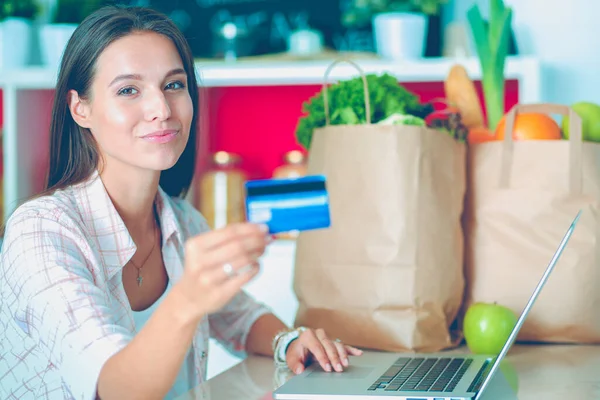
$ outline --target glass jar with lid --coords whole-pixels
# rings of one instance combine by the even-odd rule
[[[304,176],[307,174],[306,156],[300,150],[293,150],[284,154],[283,159],[284,163],[275,169],[273,173],[273,178],[294,178]],[[298,236],[298,232],[293,231],[293,232],[280,233],[275,235],[275,239],[286,240],[295,240]]]
[[[247,179],[247,174],[240,168],[241,158],[239,155],[223,151],[218,151],[212,155],[210,168],[202,176],[200,181],[198,201],[199,203],[199,210],[206,219],[211,228],[216,229],[221,228],[230,223],[241,222],[245,220],[244,192],[244,183]]]
[[[305,176],[307,173],[306,157],[301,151],[297,150],[293,150],[284,154],[283,159],[284,163],[275,169],[273,173],[273,178],[288,178]]]

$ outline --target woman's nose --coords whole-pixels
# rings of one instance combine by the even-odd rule
[[[162,91],[158,91],[152,93],[148,102],[146,111],[147,119],[150,121],[157,119],[162,120],[166,120],[171,117],[171,112],[170,107],[168,101],[166,97]]]

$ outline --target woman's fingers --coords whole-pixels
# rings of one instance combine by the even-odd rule
[[[344,345],[344,347],[348,354],[354,355],[355,356],[359,356],[363,354],[363,351],[359,349],[348,345]]]
[[[328,338],[323,329],[316,329],[315,333],[317,337],[320,341],[326,353],[330,363],[335,371],[339,372],[343,371],[341,360],[339,355],[338,350],[334,343]]]
[[[309,350],[305,346],[300,344],[295,340],[290,346],[288,351],[286,355],[286,361],[288,368],[296,374],[301,374],[304,370],[306,365],[311,357]]]
[[[269,242],[267,231],[263,226],[249,223],[232,224],[220,229],[200,234],[187,240],[185,244],[185,257],[184,274],[178,287],[182,292],[190,305],[194,316],[206,315],[220,309],[236,295],[246,283],[252,279],[259,272],[258,259],[264,252],[266,246]]]
[[[266,225],[255,224],[251,223],[232,223],[220,229],[212,231],[210,233],[199,236],[195,238],[198,246],[202,248],[203,251],[212,250],[236,239],[252,236],[260,237],[264,237],[268,234],[268,229]]]
[[[258,263],[253,263],[246,269],[242,272],[237,275],[230,278],[224,282],[219,290],[222,290],[222,295],[226,298],[231,298],[248,282],[257,274],[260,268]]]
[[[351,346],[343,344],[340,340],[336,339],[335,341],[330,340],[323,329],[306,329],[297,340],[292,342],[288,349],[286,356],[286,360],[289,368],[297,374],[302,372],[310,359],[316,360],[320,365],[322,369],[328,372],[334,371],[343,372],[345,367],[350,366],[348,355],[361,355],[362,351]]]
[[[259,264],[257,258],[239,257],[228,263],[224,263],[218,268],[213,268],[204,270],[198,276],[201,286],[207,288],[214,288],[219,286],[232,279],[233,278],[246,273],[252,273],[254,268],[258,268]]]
[[[237,258],[244,257],[247,259],[247,263],[252,262],[258,257],[263,254],[267,244],[267,236],[260,234],[262,235],[250,235],[224,243],[206,254],[204,259],[202,261],[208,268],[221,265]]]
[[[349,365],[348,354],[345,347],[340,341],[337,340],[333,342],[335,346],[343,367],[347,367]]]
[[[303,333],[304,338],[302,338],[303,344],[309,351],[312,355],[313,358],[317,360],[323,369],[328,372],[331,372],[332,368],[329,358],[325,349],[313,330],[308,330]]]
[[[192,262],[193,270],[202,270],[202,277],[207,281],[213,282],[222,281],[234,273],[250,264],[254,263],[263,253],[269,241],[267,236],[259,230],[242,236],[233,236],[228,240],[215,247],[208,251],[203,249],[205,237],[198,237],[186,245],[186,258]],[[208,271],[214,272],[222,279],[217,279],[204,274]],[[210,239],[217,231],[205,234]],[[221,237],[221,230],[218,233]]]

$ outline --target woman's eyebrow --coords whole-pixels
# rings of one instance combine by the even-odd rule
[[[165,77],[167,78],[173,76],[173,75],[177,75],[182,74],[187,75],[185,70],[182,68],[175,68],[167,73]]]
[[[141,80],[142,76],[139,74],[121,74],[116,77],[110,82],[108,86],[110,87],[111,86],[117,82],[124,80]]]
[[[124,80],[142,80],[142,75],[138,74],[121,74],[116,77],[110,82],[109,87],[113,85],[117,82]],[[186,74],[185,70],[182,68],[176,68],[171,70],[165,75],[165,79],[166,78],[176,75],[182,74]]]

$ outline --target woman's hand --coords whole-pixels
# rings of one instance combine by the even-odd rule
[[[270,239],[265,226],[248,223],[234,224],[190,238],[185,245],[185,263],[183,276],[176,286],[178,291],[185,302],[185,313],[195,322],[204,316],[218,310],[228,303],[241,289],[244,285],[256,275],[259,269],[258,258],[262,255]]]
[[[286,353],[286,361],[288,366],[294,373],[299,374],[303,372],[306,365],[314,358],[325,371],[329,372],[333,371],[342,372],[344,367],[349,365],[348,355],[360,356],[363,351],[348,345],[344,345],[340,340],[332,340],[328,338],[323,329],[308,329],[301,333],[299,337],[290,344]]]

